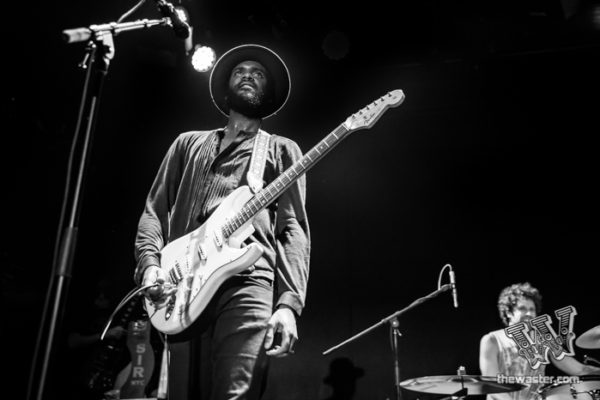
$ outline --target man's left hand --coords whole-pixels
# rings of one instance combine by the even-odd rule
[[[264,346],[267,350],[266,354],[275,357],[284,357],[295,352],[293,349],[296,341],[298,340],[296,320],[292,310],[286,307],[281,307],[274,312],[268,323],[268,327],[265,339]],[[274,343],[276,333],[281,333],[281,344]]]

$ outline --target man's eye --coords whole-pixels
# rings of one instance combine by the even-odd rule
[[[260,78],[263,78],[264,76],[262,72],[254,72],[254,74],[253,75]]]

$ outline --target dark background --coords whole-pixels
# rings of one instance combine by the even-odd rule
[[[448,292],[401,316],[400,362],[402,378],[454,374],[461,364],[469,374],[478,374],[478,341],[485,332],[501,328],[495,305],[500,289],[514,282],[529,281],[543,293],[545,313],[570,304],[576,307],[575,331],[578,335],[599,324],[596,251],[598,247],[597,132],[600,80],[600,6],[591,1],[468,1],[370,2],[313,1],[283,5],[278,2],[200,1],[182,1],[191,14],[195,42],[209,44],[220,54],[238,44],[254,42],[270,46],[282,56],[292,73],[292,95],[284,111],[264,122],[264,129],[295,139],[305,152],[350,115],[392,89],[403,89],[407,100],[398,108],[389,110],[372,129],[356,132],[308,173],[308,208],[312,234],[311,275],[306,307],[299,323],[300,340],[295,357],[273,361],[267,399],[323,399],[331,392],[323,382],[332,358],[346,356],[366,371],[357,383],[356,399],[392,399],[395,393],[387,325],[325,357],[320,353],[436,289],[439,270],[449,262],[457,274],[460,308],[454,309]],[[3,232],[1,251],[4,362],[3,391],[23,399],[52,265],[53,249],[84,74],[77,66],[84,56],[84,43],[66,45],[61,40],[62,29],[114,21],[135,3],[130,1],[11,2],[4,11],[2,190]],[[86,316],[94,283],[105,276],[114,282],[117,298],[133,288],[133,240],[144,200],[163,155],[179,132],[221,126],[226,122],[209,100],[208,75],[193,71],[185,57],[184,45],[166,26],[120,34],[115,39],[116,54],[103,89],[82,204],[79,239],[65,307],[67,314]],[[72,377],[61,373],[59,345],[52,360],[51,392],[68,393]],[[150,0],[130,20],[160,16]],[[586,354],[598,357],[598,350],[577,349],[577,359]],[[58,343],[71,327],[60,326]]]

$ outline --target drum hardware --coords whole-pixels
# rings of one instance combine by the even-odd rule
[[[600,361],[594,358],[587,355],[584,355],[584,358],[583,363],[588,365],[591,363],[595,364],[598,366],[600,366]]]
[[[574,399],[578,398],[577,397],[577,392],[573,386],[571,385],[569,389],[572,397]]]
[[[600,376],[590,375],[577,377],[579,381],[567,383],[558,383],[556,382],[545,386],[538,390],[538,393],[542,400],[600,400]]]

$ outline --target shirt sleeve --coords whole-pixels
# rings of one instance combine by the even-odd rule
[[[162,162],[146,200],[145,207],[139,221],[135,244],[135,254],[136,266],[134,277],[136,284],[141,284],[144,272],[149,266],[160,266],[160,251],[164,246],[168,237],[169,221],[169,214],[174,203],[182,172],[185,152],[183,138],[181,134],[170,147]]]
[[[275,227],[276,253],[276,307],[286,306],[292,309],[297,316],[301,315],[305,302],[309,273],[310,239],[309,225],[305,209],[306,195],[306,178],[303,174],[298,180],[279,197]],[[278,162],[281,174],[303,156],[298,144],[290,140],[285,142],[280,149]]]

